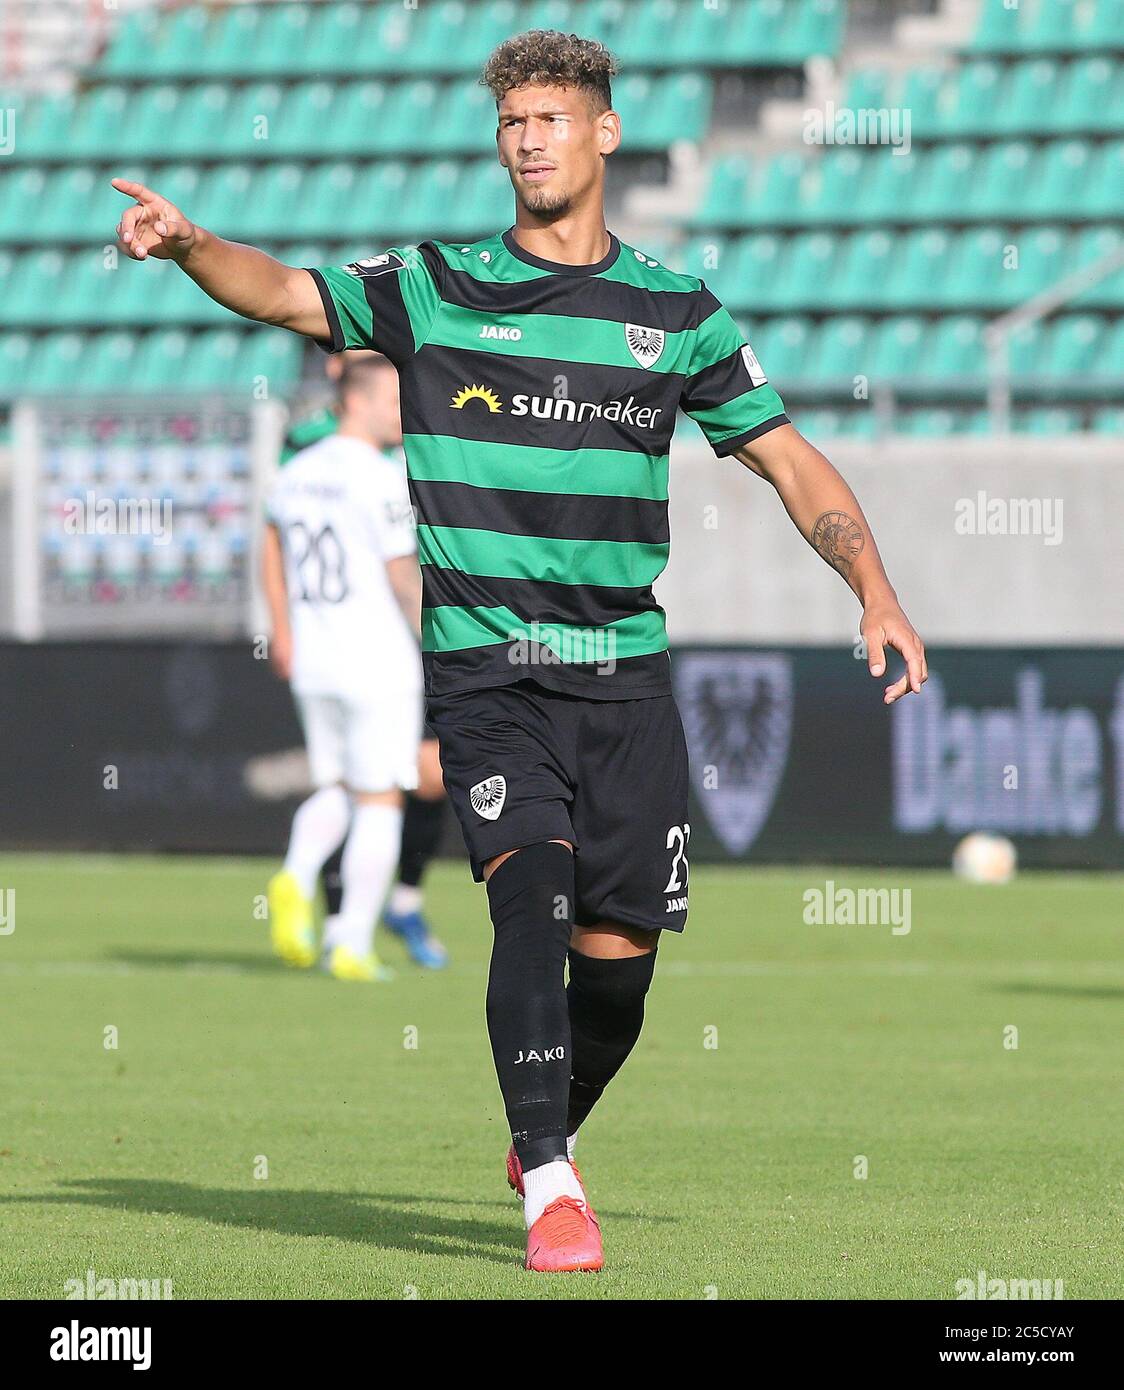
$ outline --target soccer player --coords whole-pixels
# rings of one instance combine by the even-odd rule
[[[420,747],[417,787],[406,794],[397,878],[384,908],[382,924],[403,941],[413,961],[428,969],[441,969],[447,964],[447,951],[432,932],[423,912],[422,885],[424,875],[440,844],[446,800],[435,733],[426,722]],[[304,449],[335,433],[339,427],[338,401],[334,399],[316,411],[293,421],[285,436],[280,461],[284,465]],[[320,875],[329,917],[339,914],[342,904],[342,844],[325,862]],[[376,414],[375,423],[379,433],[373,442],[380,451],[393,459],[401,444],[401,419],[396,407]],[[365,349],[324,356],[325,374],[338,397],[337,384],[346,364],[372,356]]]
[[[687,750],[671,692],[665,620],[651,590],[668,557],[668,452],[678,406],[698,422],[717,454],[731,456],[774,486],[795,525],[858,595],[872,675],[883,676],[888,645],[906,657],[907,673],[885,687],[887,704],[920,687],[926,675],[923,646],[900,608],[855,495],[825,457],[797,433],[734,320],[699,279],[673,272],[605,228],[603,196],[606,167],[623,134],[610,100],[615,61],[601,43],[551,31],[529,31],[499,45],[482,75],[497,103],[497,152],[515,190],[515,226],[473,244],[434,242],[385,250],[345,267],[301,271],[192,225],[181,211],[139,184],[115,182],[133,200],[118,234],[133,257],[170,256],[212,296],[239,313],[304,333],[334,349],[379,347],[400,367],[407,462],[423,571],[423,652],[430,717],[438,731],[444,775],[478,880],[484,880],[495,934],[486,999],[490,1042],[513,1139],[508,1180],[523,1194],[530,1270],[597,1270],[603,1262],[601,1232],[572,1159],[573,1137],[637,1042],[661,931],[684,929],[688,891]]]
[[[338,382],[338,431],[297,454],[277,477],[268,501],[262,575],[272,620],[271,655],[277,671],[292,682],[304,730],[315,791],[296,811],[284,867],[268,884],[273,947],[291,964],[307,966],[315,959],[311,899],[321,866],[346,838],[340,910],[325,923],[324,964],[339,979],[373,981],[385,977],[373,949],[374,926],[400,851],[403,791],[416,785],[421,716],[421,666],[414,633],[420,638],[420,582],[410,504],[402,470],[381,451],[398,418],[398,376],[387,358],[369,353],[366,360],[348,362]]]

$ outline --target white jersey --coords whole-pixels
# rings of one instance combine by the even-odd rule
[[[291,684],[297,695],[329,695],[356,702],[378,701],[380,691],[421,693],[422,679],[419,645],[392,591],[386,567],[388,561],[415,553],[417,543],[403,466],[357,438],[335,434],[297,453],[278,473],[267,499],[266,516],[279,531],[283,546],[293,647]]]

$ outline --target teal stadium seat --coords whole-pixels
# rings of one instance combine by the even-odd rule
[[[269,130],[268,153],[273,158],[321,156],[335,152],[335,136],[339,128],[336,112],[337,93],[342,97],[348,86],[317,80],[298,82],[282,89],[282,99],[275,112]]]
[[[896,316],[882,321],[873,331],[867,354],[868,364],[865,369],[874,380],[899,382],[920,377],[925,363],[927,336],[924,320],[916,316]]]
[[[854,388],[854,378],[859,375],[870,375],[870,345],[871,331],[869,321],[862,316],[836,316],[825,321],[818,330],[808,372],[813,379],[822,383],[830,383],[833,388],[851,394]]]
[[[865,220],[879,222],[911,221],[914,217],[914,206],[922,188],[921,177],[927,162],[934,156],[914,149],[904,153],[884,147],[862,153],[865,162],[862,181],[855,195],[859,200],[855,215],[861,214]]]
[[[126,14],[120,20],[97,70],[100,76],[109,78],[139,76],[150,72],[160,26],[160,18],[155,10],[146,8]]]
[[[833,276],[832,299],[835,307],[842,309],[872,308],[881,309],[889,307],[897,260],[900,255],[899,238],[881,227],[875,230],[854,232],[842,240]]]
[[[15,398],[29,388],[33,378],[34,366],[33,338],[30,334],[21,332],[0,332],[0,398],[9,399]]]
[[[1101,56],[1076,59],[1068,68],[1062,79],[1054,111],[1055,129],[1065,133],[1112,132],[1124,127],[1124,62]],[[1120,42],[1124,45],[1124,28]]]
[[[942,86],[938,100],[938,120],[940,133],[945,136],[960,138],[985,134],[992,128],[995,110],[1008,104],[1007,77],[1003,68],[995,61],[978,59],[964,65],[960,70],[950,75]]]
[[[835,55],[839,51],[846,14],[845,0],[801,0],[800,4],[787,4],[782,10],[784,22],[781,29],[779,45],[772,56],[778,63],[800,63],[814,55]]]
[[[1032,175],[1033,149],[1028,143],[1021,141],[999,142],[987,148],[980,156],[970,185],[961,191],[960,208],[975,219],[1018,217],[1025,205],[1027,187]]]
[[[919,220],[963,220],[967,214],[965,205],[967,192],[978,180],[978,158],[974,147],[961,141],[934,148],[921,158],[909,203],[911,214]]]
[[[202,4],[186,7],[163,17],[156,27],[147,56],[142,52],[134,54],[129,76],[159,79],[196,75],[201,70],[200,57],[206,50],[210,32],[210,12]]]
[[[899,250],[889,282],[882,289],[889,307],[899,311],[943,303],[948,295],[950,259],[954,238],[943,227],[927,227],[904,233],[900,239]]]
[[[822,232],[812,232],[794,236],[784,251],[783,264],[778,286],[781,297],[780,307],[791,309],[821,310],[832,307],[832,293],[838,250],[837,238],[833,234]]]
[[[800,188],[807,171],[807,162],[801,154],[781,154],[754,168],[746,190],[747,200],[743,210],[744,223],[748,225],[786,224],[798,220],[797,210],[800,198]],[[731,208],[730,220],[737,216]]]
[[[1087,229],[1073,236],[1068,260],[1071,267],[1076,268],[1091,265],[1119,248],[1124,241],[1124,233],[1116,226],[1102,226]],[[1074,303],[1082,307],[1098,306],[1119,311],[1124,310],[1124,266],[1082,293]]]
[[[71,332],[62,333],[56,332],[47,335],[34,354],[32,379],[28,383],[31,390],[38,393],[71,395],[80,390],[83,364],[89,352],[89,336]]]
[[[986,372],[986,357],[983,337],[985,320],[976,315],[950,315],[940,319],[927,335],[924,374],[949,386],[958,383],[966,387],[976,388]]]
[[[209,82],[203,85],[189,88],[183,98],[178,113],[178,119],[172,126],[161,131],[162,148],[159,157],[198,160],[221,149],[225,130],[229,128],[236,99],[235,90],[226,83]]]
[[[1014,66],[1002,91],[991,108],[984,113],[983,132],[1012,136],[1029,133],[1052,133],[1059,129],[1061,109],[1061,92],[1065,71],[1061,63],[1048,57],[1019,63]]]

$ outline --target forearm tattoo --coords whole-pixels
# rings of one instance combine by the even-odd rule
[[[813,525],[810,539],[813,546],[822,557],[845,577],[849,577],[853,565],[862,551],[865,543],[864,531],[853,518],[843,512],[831,511],[821,515]]]

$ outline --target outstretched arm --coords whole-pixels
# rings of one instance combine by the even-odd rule
[[[139,183],[115,177],[111,186],[135,201],[124,213],[117,228],[118,244],[130,258],[140,261],[150,258],[174,260],[212,299],[242,316],[295,331],[319,340],[332,336],[317,284],[306,270],[285,265],[253,247],[227,241],[190,222],[178,208],[161,195]]]
[[[906,661],[906,674],[885,688],[884,703],[891,704],[909,691],[918,693],[928,674],[923,643],[905,615],[886,574],[872,534],[853,492],[827,458],[788,424],[781,425],[738,449],[734,457],[775,487],[792,521],[825,561],[843,576],[863,605],[864,615],[860,630],[867,647],[869,672],[880,678],[886,671],[885,646],[898,650]]]

